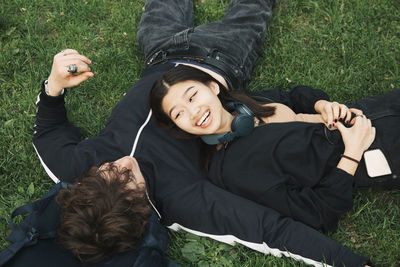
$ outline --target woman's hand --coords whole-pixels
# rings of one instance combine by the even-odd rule
[[[353,127],[347,128],[340,122],[337,123],[337,127],[341,134],[345,147],[344,155],[351,157],[359,161],[362,156],[364,151],[368,149],[374,140],[376,132],[375,127],[373,127],[370,120],[361,114],[357,114],[355,118],[353,119],[354,123]]]
[[[90,70],[89,65],[92,62],[88,58],[84,56],[79,54],[76,50],[70,49],[66,49],[55,55],[54,58],[51,73],[48,79],[48,94],[52,96],[56,96],[60,95],[63,89],[73,87],[78,85],[84,81],[88,79],[94,75]],[[68,72],[68,66],[73,64],[77,66],[77,74],[72,73]]]
[[[345,127],[342,122],[338,122],[336,125],[342,136],[343,141],[345,146],[344,155],[338,163],[337,167],[345,171],[351,175],[354,175],[357,169],[358,165],[357,161],[359,162],[365,150],[369,148],[375,138],[375,128],[371,126],[371,121],[361,114],[356,113],[356,117],[352,120],[354,124],[352,127],[348,128]]]
[[[338,103],[339,102],[331,102],[324,100],[319,100],[315,103],[314,107],[315,111],[320,114],[323,120],[329,129],[334,129],[337,127],[335,127],[337,123],[341,118],[344,122],[350,123],[351,117],[352,109],[349,109],[346,105]]]

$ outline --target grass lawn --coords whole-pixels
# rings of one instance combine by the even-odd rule
[[[91,67],[96,73],[95,78],[70,91],[67,100],[70,120],[82,129],[84,136],[95,136],[103,126],[113,107],[141,74],[143,58],[136,40],[136,31],[144,4],[144,0],[72,0],[11,0],[0,2],[0,201],[0,249],[7,247],[8,220],[10,212],[19,205],[37,199],[52,186],[31,145],[32,130],[35,114],[35,101],[42,81],[49,76],[53,55],[66,48],[73,48],[92,59]],[[281,0],[269,25],[269,31],[263,47],[263,53],[254,72],[249,88],[255,90],[280,87],[285,89],[302,84],[325,90],[334,100],[347,103],[360,98],[382,93],[400,87],[400,2],[396,0],[329,0],[323,1],[301,0],[293,1]],[[330,236],[359,254],[369,257],[379,266],[397,266],[400,262],[400,191],[378,192],[367,190],[356,193],[354,207],[340,222],[338,231]],[[168,258],[183,265],[206,266],[299,266],[299,262],[288,259],[264,255],[241,246],[232,247],[215,241],[182,232],[170,234],[171,240],[168,250]],[[228,0],[203,0],[196,2],[196,25],[216,20],[222,16]]]

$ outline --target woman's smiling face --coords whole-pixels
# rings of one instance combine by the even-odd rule
[[[230,131],[230,124],[232,115],[224,109],[218,97],[219,91],[219,87],[217,83],[213,81],[209,82],[207,85],[196,81],[189,80],[177,83],[170,87],[162,102],[162,109],[181,130],[196,135],[202,135],[218,133]]]

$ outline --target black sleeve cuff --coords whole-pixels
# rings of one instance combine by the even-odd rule
[[[324,91],[311,88],[312,87],[302,86],[298,86],[294,88],[293,88],[290,93],[290,97],[292,101],[294,104],[294,111],[297,113],[302,113],[315,114],[316,112],[314,108],[315,103],[319,100],[325,100],[330,101],[329,97]]]
[[[44,82],[42,84],[41,91],[39,95],[36,103],[37,107],[36,122],[37,128],[45,128],[51,125],[62,123],[67,120],[65,107],[64,94],[57,96],[50,96],[46,94]]]
[[[47,106],[52,107],[57,106],[61,104],[64,104],[64,98],[66,91],[66,89],[64,89],[64,93],[58,96],[49,96],[45,91],[45,81],[43,81],[41,87],[41,91],[39,97],[40,97],[40,101],[44,103]]]

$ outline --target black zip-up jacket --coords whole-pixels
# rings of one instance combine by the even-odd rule
[[[174,230],[182,229],[197,235],[209,237],[230,244],[237,242],[260,252],[277,256],[286,256],[318,267],[324,263],[337,266],[362,266],[368,262],[366,258],[356,255],[347,248],[330,239],[318,231],[268,208],[219,188],[210,182],[200,170],[198,154],[199,148],[198,140],[178,140],[171,137],[166,130],[158,126],[151,118],[148,96],[153,82],[161,77],[162,73],[174,64],[166,63],[154,66],[144,71],[142,77],[114,108],[106,125],[97,137],[82,139],[78,129],[68,121],[64,104],[64,96],[50,97],[44,93],[43,86],[37,102],[38,108],[33,143],[39,157],[47,173],[56,182],[60,180],[70,182],[81,175],[91,167],[129,155],[136,156],[146,181],[149,193],[163,224]],[[298,87],[290,92],[270,90],[257,94],[271,99],[275,102],[286,104],[296,112],[313,113],[313,107],[316,100],[329,98],[324,92],[305,87]]]
[[[288,123],[271,123],[262,125],[254,129],[250,135],[238,138],[214,154],[209,170],[209,178],[216,184],[229,191],[255,201],[261,204],[276,210],[283,215],[291,217],[304,223],[316,229],[332,232],[336,230],[340,216],[351,209],[353,205],[353,185],[354,177],[346,172],[336,167],[344,148],[338,131],[331,132],[321,123],[290,122]]]

